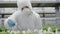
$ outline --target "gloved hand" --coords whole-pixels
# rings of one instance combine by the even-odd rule
[[[15,26],[15,22],[13,20],[9,19],[7,22],[9,26],[10,27],[14,27]]]

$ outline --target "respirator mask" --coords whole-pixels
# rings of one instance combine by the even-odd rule
[[[33,12],[29,9],[31,8],[23,8],[22,12],[27,15],[29,15]]]

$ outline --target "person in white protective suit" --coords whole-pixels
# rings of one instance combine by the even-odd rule
[[[8,30],[10,28],[14,29],[15,30],[20,30],[21,31],[31,29],[29,30],[39,29],[37,30],[41,29],[42,25],[42,22],[40,16],[32,10],[31,2],[28,0],[18,0],[17,4],[18,6],[18,11],[17,11],[14,13],[9,17],[7,18],[9,19],[6,19],[4,24],[6,28],[7,26]],[[12,28],[12,27],[13,27],[14,28]]]

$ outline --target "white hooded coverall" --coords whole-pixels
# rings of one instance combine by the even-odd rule
[[[12,27],[14,27],[11,29],[16,30],[20,30],[20,31],[29,29],[32,30],[37,29],[41,29],[42,25],[42,22],[40,16],[32,10],[31,2],[27,0],[18,0],[17,4],[18,6],[18,11],[17,11],[14,13],[9,17],[8,16],[8,20],[7,18],[4,23],[5,27],[9,28],[8,29]],[[30,9],[30,13],[31,11],[30,15],[26,14],[23,13],[25,12],[22,12],[21,8],[25,6],[28,6]],[[27,13],[28,13],[28,12],[27,11]]]

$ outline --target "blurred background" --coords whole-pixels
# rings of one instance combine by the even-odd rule
[[[31,0],[32,6],[34,11],[38,13],[41,17],[43,25],[49,24],[60,25],[60,0]],[[0,0],[0,25],[4,25],[4,20],[7,19],[11,14],[12,16],[12,12],[13,14],[16,10],[17,12],[17,0]]]

